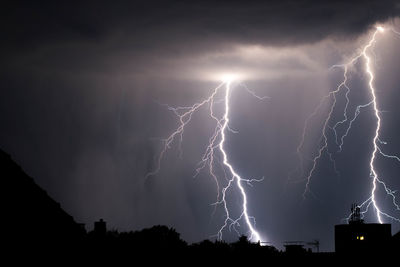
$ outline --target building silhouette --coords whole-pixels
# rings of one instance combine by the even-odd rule
[[[308,251],[304,248],[304,242],[300,241],[286,241],[284,245],[285,249],[285,253],[292,255],[304,254]]]
[[[348,224],[335,225],[335,251],[338,253],[346,253],[346,254],[362,252],[385,252],[389,247],[392,239],[391,232],[391,224],[364,223],[361,217],[359,206],[353,204],[351,210],[351,215]]]
[[[94,231],[95,235],[100,236],[105,236],[107,231],[106,222],[102,219],[98,220],[100,221],[94,222]]]
[[[400,231],[398,232],[394,235],[393,235],[391,243],[391,247],[393,251],[398,250],[396,251],[400,251]]]

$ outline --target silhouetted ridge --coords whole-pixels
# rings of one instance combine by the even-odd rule
[[[0,172],[3,203],[3,217],[6,222],[6,235],[9,239],[10,243],[21,247],[36,246],[56,246],[60,244],[64,245],[69,242],[76,241],[84,236],[84,229],[74,221],[73,217],[67,214],[60,206],[60,204],[55,201],[42,189],[35,183],[35,181],[24,172],[19,165],[14,162],[8,154],[0,149]]]

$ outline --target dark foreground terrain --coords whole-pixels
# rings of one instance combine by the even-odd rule
[[[232,243],[204,241],[194,244],[187,244],[174,229],[166,226],[155,226],[135,232],[127,232],[107,231],[106,223],[102,221],[96,222],[94,231],[87,233],[83,225],[76,223],[73,218],[63,210],[57,202],[52,199],[13,161],[9,155],[0,150],[0,168],[2,204],[2,252],[3,258],[15,265],[22,262],[34,264],[41,263],[54,266],[69,264],[79,265],[84,264],[98,264],[136,266],[134,265],[163,264],[196,265],[201,264],[214,265],[241,264],[250,265],[301,264],[316,265],[360,263],[367,263],[375,258],[380,258],[386,264],[398,262],[398,255],[400,251],[399,234],[395,235],[392,242],[385,251],[378,254],[373,251],[362,253],[337,254],[333,253],[314,253],[310,251],[302,250],[291,252],[282,252],[271,246],[260,246],[260,244],[249,242],[244,235],[236,242]]]

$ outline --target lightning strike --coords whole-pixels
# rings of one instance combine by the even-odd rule
[[[373,148],[370,157],[369,163],[370,177],[372,181],[370,195],[359,207],[363,216],[369,211],[369,207],[372,205],[375,211],[376,218],[379,223],[383,223],[383,216],[399,223],[399,219],[383,211],[377,199],[377,193],[378,187],[382,187],[384,191],[391,199],[395,210],[400,211],[400,207],[396,200],[396,191],[390,189],[378,174],[375,164],[378,155],[389,159],[393,159],[400,162],[399,156],[385,154],[379,145],[387,143],[380,140],[380,134],[382,121],[378,107],[376,92],[374,85],[374,72],[371,66],[372,59],[369,53],[373,53],[372,49],[376,41],[378,34],[383,34],[386,30],[381,26],[377,26],[368,43],[361,48],[359,53],[344,64],[331,66],[331,68],[343,68],[343,80],[337,87],[322,99],[315,109],[306,120],[300,143],[296,150],[300,160],[301,169],[304,170],[303,163],[302,151],[309,122],[318,112],[321,108],[326,100],[331,100],[330,107],[326,118],[324,121],[321,133],[322,141],[317,150],[316,154],[311,160],[311,167],[305,176],[302,170],[301,174],[306,182],[303,194],[304,199],[307,193],[311,193],[310,186],[312,178],[318,163],[324,152],[328,154],[335,167],[335,163],[332,157],[332,153],[328,149],[329,147],[327,133],[328,129],[332,131],[335,137],[335,142],[338,147],[337,154],[343,150],[344,141],[362,110],[368,108],[372,108],[376,124],[372,140]],[[354,113],[351,117],[348,114],[348,107],[350,102],[349,95],[351,90],[348,84],[348,78],[350,67],[362,59],[363,60],[365,69],[368,79],[367,85],[371,99],[368,103],[357,106]],[[343,113],[343,119],[338,121],[332,127],[328,124],[333,121],[332,114],[336,107],[337,99],[337,95],[344,90],[345,103]],[[338,134],[338,130],[342,125],[347,126],[341,136]],[[394,33],[398,34],[395,30],[391,29]]]
[[[219,240],[223,240],[223,234],[225,230],[233,230],[240,236],[239,228],[242,222],[244,222],[248,230],[250,240],[257,242],[264,242],[259,233],[255,228],[255,218],[249,215],[248,208],[248,198],[244,185],[252,186],[252,182],[261,182],[265,178],[257,179],[246,179],[240,176],[229,160],[228,154],[226,148],[227,132],[236,133],[229,125],[230,119],[230,97],[232,89],[232,84],[235,80],[235,76],[231,75],[224,75],[221,84],[214,89],[208,98],[191,106],[175,107],[171,107],[167,105],[168,110],[172,111],[179,121],[178,127],[167,138],[162,139],[163,147],[158,157],[155,169],[147,174],[146,179],[160,172],[162,160],[175,141],[179,143],[179,153],[181,157],[183,153],[181,146],[185,128],[191,121],[193,114],[201,108],[208,106],[208,112],[209,116],[215,124],[215,128],[209,139],[204,153],[195,170],[194,177],[197,177],[203,169],[206,169],[210,176],[214,180],[217,189],[216,200],[213,204],[215,214],[217,206],[222,206],[224,214],[224,222],[215,236]],[[235,217],[232,214],[229,201],[227,199],[227,194],[236,189],[240,194],[241,200],[240,211],[240,215]],[[242,83],[238,84],[245,89],[248,93],[259,100],[264,100],[268,98],[259,96]],[[219,116],[215,110],[216,105],[224,102],[223,114]],[[221,179],[217,174],[217,167],[223,174],[224,187],[222,185]]]

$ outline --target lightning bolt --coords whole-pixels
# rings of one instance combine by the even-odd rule
[[[255,228],[256,221],[254,217],[250,216],[248,210],[248,198],[244,185],[252,186],[252,182],[260,182],[265,178],[257,179],[246,179],[240,176],[231,163],[225,148],[228,132],[237,133],[229,127],[230,117],[230,97],[232,89],[232,78],[218,85],[207,98],[191,106],[170,107],[166,105],[168,109],[178,118],[179,123],[177,128],[167,138],[162,139],[163,147],[158,157],[156,165],[153,171],[147,173],[146,179],[159,173],[162,161],[166,154],[173,144],[176,139],[179,144],[179,153],[181,157],[183,153],[181,145],[183,141],[185,127],[191,122],[192,116],[202,108],[208,106],[208,113],[215,125],[214,131],[209,138],[205,151],[195,170],[194,177],[198,176],[201,171],[207,167],[207,171],[215,182],[217,189],[216,202],[211,204],[215,206],[214,214],[217,206],[222,206],[224,214],[224,222],[215,236],[218,240],[222,240],[224,231],[228,229],[229,231],[233,230],[240,236],[239,228],[242,222],[244,222],[248,230],[250,240],[257,242],[262,241],[259,233]],[[227,194],[235,190],[239,191],[241,199],[240,215],[235,217],[233,216],[230,208],[230,204],[227,198]],[[260,100],[266,99],[268,97],[260,97],[242,83],[238,84],[245,89],[252,96]],[[219,116],[215,110],[216,105],[224,102],[223,114]],[[222,186],[218,172],[218,168],[223,174],[224,181],[226,185]]]
[[[296,152],[300,162],[300,169],[301,175],[306,177],[302,180],[306,181],[305,189],[303,193],[303,199],[305,199],[308,192],[315,196],[310,188],[311,179],[316,169],[318,162],[325,152],[328,154],[329,158],[333,165],[333,168],[336,174],[339,175],[339,173],[336,167],[336,163],[331,152],[328,149],[328,141],[327,130],[330,129],[334,130],[335,129],[329,126],[329,121],[330,121],[337,102],[337,95],[343,88],[347,89],[346,95],[346,99],[348,99],[348,93],[349,89],[346,84],[347,78],[347,71],[345,71],[344,77],[345,77],[344,81],[338,85],[336,89],[328,93],[328,95],[324,96],[311,114],[306,118],[302,133],[301,141],[300,142],[296,149]],[[328,114],[325,120],[324,120],[320,138],[320,142],[317,153],[311,160],[312,164],[311,168],[306,175],[304,173],[304,162],[302,149],[303,149],[306,137],[307,130],[309,125],[312,118],[316,116],[322,107],[325,102],[331,98],[331,102]],[[288,182],[291,180],[291,176],[296,170],[289,173]],[[345,109],[347,109],[348,104],[347,102]],[[347,119],[347,113],[344,113]]]
[[[321,140],[322,138],[321,144],[318,150],[317,154],[312,160],[312,167],[308,173],[305,179],[306,183],[305,189],[303,193],[303,199],[305,198],[307,193],[312,193],[310,189],[310,185],[312,176],[317,166],[317,164],[325,151],[328,155],[330,160],[333,164],[334,169],[337,174],[338,172],[336,169],[336,164],[333,158],[332,154],[328,149],[328,139],[327,134],[328,124],[331,118],[333,112],[336,105],[337,100],[336,96],[338,92],[342,89],[343,82],[342,84],[338,86],[336,90],[330,92],[325,98],[332,98],[332,103],[330,107],[328,115],[323,124],[322,133]],[[304,137],[302,142],[297,150],[301,152],[300,148],[304,145]],[[305,135],[303,132],[303,138]]]
[[[374,85],[374,73],[371,64],[372,60],[368,53],[373,53],[372,48],[376,42],[377,36],[385,31],[384,27],[378,26],[367,44],[362,47],[358,53],[345,64],[331,66],[331,68],[343,68],[343,80],[337,87],[322,99],[314,111],[306,120],[303,130],[302,138],[297,150],[300,159],[300,164],[303,165],[302,153],[302,149],[304,145],[307,127],[309,122],[318,112],[321,108],[324,102],[328,99],[332,100],[329,111],[322,128],[322,142],[312,160],[312,165],[305,178],[306,183],[303,198],[307,193],[311,193],[310,187],[311,179],[319,161],[325,151],[329,154],[331,161],[333,161],[332,154],[328,150],[328,143],[327,130],[329,129],[333,132],[338,149],[337,153],[341,152],[345,140],[352,127],[354,122],[363,109],[372,108],[376,123],[374,134],[372,140],[373,148],[370,157],[369,163],[370,177],[372,181],[370,196],[362,204],[358,206],[361,210],[362,217],[368,212],[371,205],[373,206],[378,223],[383,223],[382,217],[386,217],[394,221],[400,222],[399,219],[383,211],[380,207],[377,198],[377,190],[380,185],[392,200],[395,210],[400,211],[400,207],[396,200],[395,191],[390,189],[386,184],[379,176],[375,166],[377,156],[380,155],[385,158],[392,159],[400,162],[399,156],[385,154],[379,145],[387,143],[380,140],[380,134],[382,121],[378,107],[376,92]],[[366,104],[358,105],[355,110],[354,114],[351,119],[348,114],[348,108],[350,101],[349,96],[350,88],[348,84],[349,68],[361,59],[363,59],[366,73],[368,77],[367,86],[372,99]],[[336,122],[333,126],[329,126],[329,122],[333,120],[332,115],[336,106],[337,96],[342,90],[346,90],[344,95],[346,100],[343,112],[343,119]],[[337,130],[340,125],[347,125],[343,134],[339,136]],[[396,34],[400,34],[392,29],[391,29]]]

